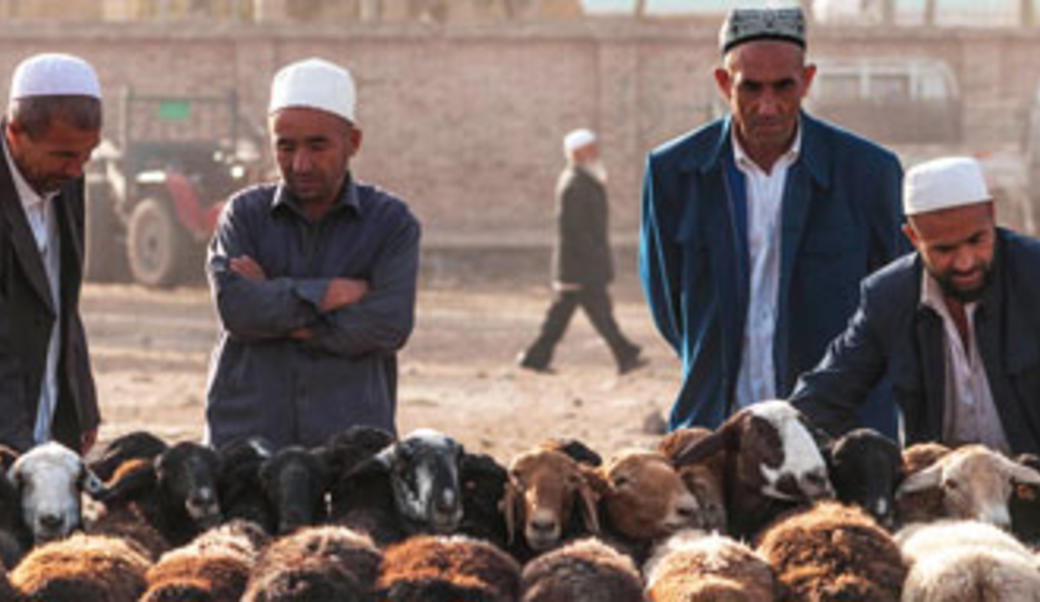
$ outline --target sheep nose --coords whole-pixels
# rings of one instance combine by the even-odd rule
[[[683,504],[685,505],[680,505],[677,509],[677,514],[681,517],[685,519],[691,519],[696,517],[698,509],[696,505]]]
[[[456,511],[458,504],[458,497],[450,490],[446,490],[436,499],[436,508],[438,512],[448,514]]]
[[[531,521],[531,527],[533,531],[540,533],[551,533],[555,531],[556,525],[555,521],[543,519],[536,519]]]
[[[43,514],[39,516],[39,524],[46,529],[51,530],[55,530],[62,526],[63,520],[60,515],[52,514]]]

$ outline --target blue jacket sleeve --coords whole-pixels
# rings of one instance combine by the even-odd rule
[[[376,353],[393,353],[404,345],[413,330],[419,258],[420,225],[409,213],[388,234],[371,270],[368,293],[358,302],[325,314],[314,324],[310,326],[313,337],[303,344],[310,349],[336,355],[350,357]]]
[[[265,280],[252,280],[239,275],[230,268],[230,258],[248,255],[259,262],[250,229],[251,214],[232,200],[222,214],[208,250],[207,272],[219,317],[225,329],[234,337],[249,339],[284,338],[294,330],[312,324],[319,316],[319,304],[328,285],[328,279],[305,279],[277,278]]]
[[[835,436],[856,427],[858,408],[865,403],[872,388],[883,377],[887,363],[884,348],[874,316],[877,309],[870,306],[866,286],[861,286],[861,303],[844,332],[831,342],[823,359],[812,371],[801,375],[790,398],[791,402],[817,425]]]
[[[877,188],[874,197],[878,203],[875,211],[868,212],[872,241],[868,269],[872,272],[912,250],[909,242],[900,230],[904,220],[901,197],[903,172],[898,160],[894,155],[886,153],[885,160],[878,178],[874,181]]]
[[[673,210],[674,204],[668,203],[660,188],[651,155],[647,160],[643,185],[639,261],[640,275],[646,299],[658,330],[675,351],[680,354],[683,336],[680,309],[680,250],[675,242],[675,229],[679,220],[678,212]]]

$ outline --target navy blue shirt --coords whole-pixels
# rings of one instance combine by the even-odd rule
[[[371,425],[395,432],[397,353],[413,330],[420,233],[420,225],[404,203],[377,188],[347,180],[339,198],[321,220],[312,223],[284,185],[265,184],[239,192],[226,204],[208,252],[207,273],[223,330],[211,360],[206,409],[208,440],[217,447],[239,436],[263,435],[277,447],[295,444],[309,446],[321,444],[328,436],[351,425]],[[358,303],[324,313],[319,307],[331,278],[339,277],[364,279],[371,289]],[[231,270],[229,259],[247,254],[264,270],[266,280],[251,280]],[[289,337],[291,331],[307,327],[314,336],[304,342]]]

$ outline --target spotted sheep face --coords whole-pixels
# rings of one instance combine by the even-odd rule
[[[463,451],[462,446],[449,436],[429,429],[419,429],[378,453],[377,458],[388,470],[398,512],[420,530],[428,529],[438,533],[449,533],[455,531],[462,520],[463,510],[459,480],[458,467]]]
[[[800,502],[834,498],[834,490],[828,476],[826,464],[817,442],[803,416],[786,401],[766,401],[751,406],[746,410],[749,414],[748,432],[740,439],[742,447],[749,447],[746,454],[744,448],[739,455],[743,458],[754,458],[755,468],[764,483],[761,490],[764,495],[780,500]]]
[[[103,484],[84,464],[78,455],[61,444],[53,442],[35,447],[19,458],[9,469],[7,476],[20,493],[23,520],[32,533],[36,545],[64,537],[81,526],[80,491],[84,490],[92,493],[102,490]]]

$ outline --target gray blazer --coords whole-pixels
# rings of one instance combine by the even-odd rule
[[[558,232],[553,258],[553,281],[571,284],[604,286],[613,279],[612,255],[608,237],[608,207],[605,188],[598,180],[580,168],[569,167],[562,172],[558,181],[556,193],[557,203],[556,207]]]
[[[46,274],[6,161],[0,156],[0,441],[23,451],[33,445],[33,432],[51,329],[54,324],[54,310]],[[58,373],[59,398],[52,426],[54,439],[78,451],[81,431],[97,428],[100,420],[84,329],[79,314],[79,299],[83,272],[84,226],[84,183],[82,178],[65,186],[55,200],[58,216],[61,245],[61,313],[57,325],[61,328]],[[0,144],[7,143],[0,134]]]

